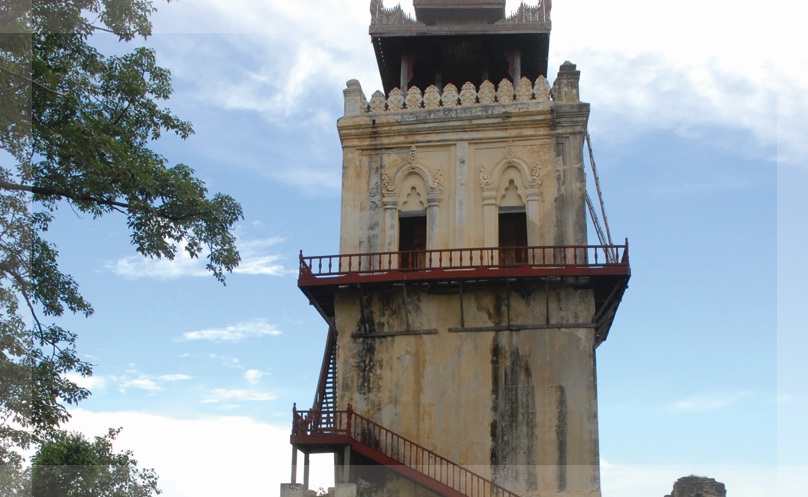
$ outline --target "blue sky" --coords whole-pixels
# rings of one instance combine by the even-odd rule
[[[804,56],[798,52],[796,15],[749,1],[706,0],[696,9],[661,10],[657,4],[632,0],[613,2],[557,0],[553,6],[549,80],[566,59],[580,68],[582,99],[592,104],[590,130],[613,238],[630,240],[633,276],[608,340],[597,350],[603,496],[635,497],[667,494],[676,478],[696,472],[725,482],[732,497],[804,495],[808,459],[800,449],[808,440],[799,415],[808,408],[801,355],[807,341],[801,334],[806,270],[797,263],[808,243],[805,231],[808,143],[805,139],[808,79]],[[154,145],[172,161],[191,164],[212,191],[230,193],[243,204],[246,219],[237,227],[244,262],[222,287],[194,261],[146,261],[132,251],[123,218],[83,219],[64,207],[53,229],[65,269],[74,275],[97,311],[91,319],[68,318],[66,323],[79,334],[79,352],[97,366],[89,384],[94,395],[74,411],[73,427],[95,434],[121,425],[120,448],[133,448],[142,465],[156,468],[167,497],[274,494],[289,477],[289,430],[292,402],[308,407],[313,397],[327,328],[296,287],[297,251],[317,256],[338,252],[341,155],[335,123],[342,110],[342,91],[348,79],[359,79],[367,96],[380,87],[368,34],[368,0],[316,2],[181,0],[157,6],[154,36],[147,41],[174,76],[175,94],[167,106],[194,124],[197,134],[185,142],[167,137]],[[327,485],[327,465],[319,464],[313,486]]]

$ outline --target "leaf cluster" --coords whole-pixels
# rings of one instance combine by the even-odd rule
[[[170,72],[158,65],[153,49],[135,48],[123,55],[105,56],[92,44],[96,35],[114,36],[123,43],[151,35],[152,2],[148,0],[31,0],[0,9],[0,145],[6,154],[0,155],[0,399],[0,466],[20,463],[16,449],[56,442],[81,444],[60,435],[59,427],[69,416],[64,405],[81,401],[91,393],[69,379],[70,375],[90,376],[93,368],[76,354],[76,334],[59,326],[59,317],[68,312],[90,316],[94,309],[81,295],[75,279],[60,270],[58,248],[46,238],[60,206],[96,218],[113,212],[125,216],[134,248],[144,256],[174,258],[181,243],[190,257],[207,257],[207,267],[220,282],[240,261],[232,228],[243,217],[240,205],[228,195],[210,194],[191,168],[183,164],[172,165],[152,148],[153,141],[168,133],[187,139],[193,132],[192,126],[161,105],[172,93]]]
[[[77,432],[67,433],[63,432],[41,447],[32,459],[32,491],[34,497],[148,497],[162,493],[157,486],[158,478],[153,469],[139,469],[131,451],[115,452],[113,448],[113,442],[122,429],[109,429],[107,435],[96,437],[91,441]]]

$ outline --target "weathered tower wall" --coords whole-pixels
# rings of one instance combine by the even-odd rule
[[[599,474],[593,294],[577,281],[563,278],[555,280],[485,280],[454,286],[400,283],[386,288],[350,288],[335,295],[339,410],[351,404],[356,411],[521,495],[600,496]],[[442,107],[435,104],[435,87],[422,96],[416,88],[406,94],[374,95],[368,105],[357,82],[351,81],[345,91],[345,116],[337,123],[344,150],[341,241],[341,254],[395,252],[400,249],[400,221],[411,212],[426,214],[426,250],[498,246],[500,213],[514,210],[526,213],[528,246],[586,245],[585,181],[582,152],[589,106],[578,101],[575,66],[564,64],[549,100],[547,82],[522,80],[515,90],[506,80],[498,89],[486,82],[479,88],[464,86],[458,95],[444,87]]]

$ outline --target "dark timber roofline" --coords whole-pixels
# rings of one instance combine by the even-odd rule
[[[468,81],[478,85],[485,80],[496,82],[506,79],[517,82],[523,75],[533,80],[539,76],[547,76],[547,58],[549,49],[550,17],[551,0],[532,0],[530,5],[523,3],[512,16],[505,15],[505,0],[413,0],[417,17],[408,16],[400,7],[386,8],[381,0],[370,0],[371,19],[370,32],[385,93],[397,87],[406,92],[408,86],[416,86],[423,90],[431,84],[441,88],[450,82],[459,88]]]

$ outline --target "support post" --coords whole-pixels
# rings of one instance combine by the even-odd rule
[[[310,457],[309,453],[304,453],[304,470],[303,483],[305,488],[309,490],[309,477],[310,461]]]
[[[296,481],[297,469],[297,450],[296,446],[292,446],[292,460],[291,479],[291,483],[293,484],[297,483]]]
[[[350,483],[350,466],[351,448],[349,444],[344,447],[343,466],[343,483]]]

